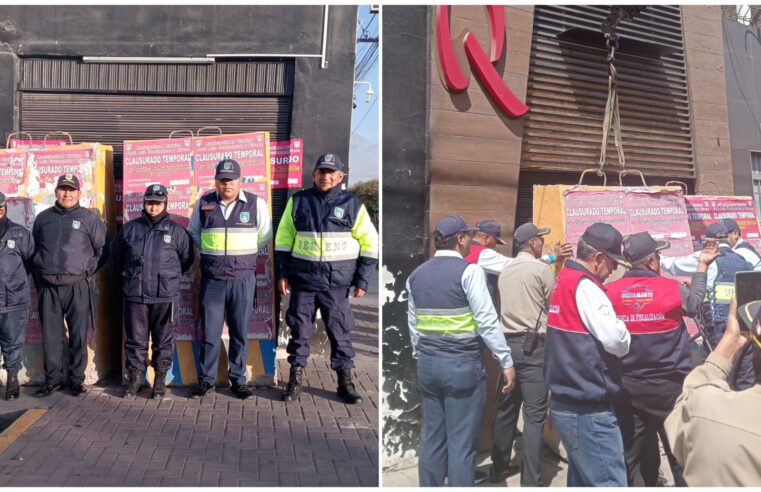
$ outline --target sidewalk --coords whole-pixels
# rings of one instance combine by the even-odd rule
[[[48,407],[48,412],[0,456],[0,483],[9,486],[378,486],[378,393],[378,296],[376,286],[364,299],[354,299],[357,330],[353,337],[356,353],[355,385],[365,400],[361,405],[345,405],[335,396],[336,378],[326,357],[311,358],[305,374],[305,387],[299,402],[286,403],[279,400],[289,370],[286,360],[278,360],[278,388],[255,389],[255,397],[243,402],[224,389],[202,400],[189,400],[190,387],[170,387],[167,397],[160,403],[147,398],[151,391],[145,387],[134,401],[122,400],[119,385],[94,386],[85,396],[74,398],[67,390],[42,400],[31,397],[38,387],[22,387],[22,399],[15,402],[0,401],[0,412],[4,413],[27,408]]]

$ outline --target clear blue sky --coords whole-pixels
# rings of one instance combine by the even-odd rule
[[[355,91],[357,107],[353,111],[352,116],[350,150],[349,161],[350,171],[348,179],[350,185],[362,181],[379,178],[379,118],[381,103],[380,99],[379,70],[380,63],[378,59],[369,69],[361,80],[371,82],[374,93],[370,102],[366,102],[368,86],[364,84],[355,85]],[[360,5],[358,11],[357,39],[361,36],[363,31],[360,25],[365,28],[367,35],[373,38],[378,37],[380,18],[380,14],[369,14],[369,5]],[[360,63],[364,52],[371,48],[371,43],[357,43],[356,52],[356,63]]]

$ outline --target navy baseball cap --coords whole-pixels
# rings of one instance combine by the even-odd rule
[[[476,232],[478,228],[468,227],[467,225],[462,217],[458,215],[450,215],[439,220],[434,231],[442,235],[443,238],[447,238],[459,234],[472,232]]]
[[[57,189],[61,187],[69,187],[79,191],[80,187],[80,183],[77,176],[69,173],[61,176],[58,178],[56,188]]]
[[[241,174],[241,169],[239,164],[235,160],[229,159],[224,159],[219,162],[216,167],[215,177],[214,178],[215,180],[228,179],[232,180],[240,178]]]
[[[341,159],[337,154],[328,153],[319,157],[315,164],[314,170],[323,169],[330,169],[336,171],[343,171],[344,167],[343,163]]]
[[[6,202],[6,197],[1,191],[0,194],[0,207],[4,207],[7,205]]]
[[[501,227],[499,223],[491,219],[487,219],[479,222],[476,224],[476,228],[479,232],[493,236],[497,241],[499,243],[505,245],[506,243],[501,237]]]
[[[656,240],[647,232],[640,232],[628,236],[623,239],[623,256],[630,262],[635,262],[642,259],[655,252],[667,249],[671,246],[670,241],[660,240]]]
[[[625,261],[622,255],[622,234],[610,224],[597,222],[587,228],[581,237],[585,242],[597,250],[601,252],[618,262]]]
[[[727,239],[729,232],[729,230],[725,224],[720,221],[716,223],[709,225],[704,236],[708,238],[723,239]]]
[[[166,202],[168,198],[168,192],[167,188],[162,185],[158,184],[148,185],[144,194],[144,201],[147,202],[151,201],[158,202]]]
[[[719,221],[719,222],[723,224],[727,229],[730,232],[735,231],[739,231],[741,230],[739,225],[734,219],[728,218],[724,218]]]
[[[514,240],[519,246],[524,244],[534,237],[543,237],[551,232],[550,228],[539,228],[532,223],[525,223],[517,228],[514,233]]]

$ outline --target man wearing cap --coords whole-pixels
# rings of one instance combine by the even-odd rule
[[[217,164],[215,175],[215,191],[210,192],[199,199],[191,217],[189,232],[200,252],[201,266],[200,304],[202,326],[204,334],[200,352],[199,384],[192,393],[192,398],[201,398],[214,391],[217,374],[223,325],[227,321],[230,339],[228,351],[229,377],[232,392],[241,399],[248,399],[253,393],[247,382],[246,362],[248,353],[247,338],[248,325],[255,298],[257,252],[267,246],[272,236],[269,208],[263,199],[252,193],[242,190],[240,165],[232,159],[224,159]]]
[[[720,220],[720,221],[727,229],[729,231],[727,240],[732,250],[741,256],[752,265],[755,271],[761,271],[761,257],[753,246],[748,242],[742,239],[740,225],[733,219],[729,218],[725,218]]]
[[[735,273],[742,271],[752,271],[752,265],[736,252],[732,250],[728,242],[729,232],[725,224],[721,222],[717,222],[708,226],[705,235],[706,239],[718,241],[720,255],[709,267],[707,273],[707,294],[700,314],[700,318],[709,337],[710,344],[714,346],[718,343],[724,333],[730,302],[734,295],[735,283]],[[696,272],[699,262],[700,252],[695,252],[690,255],[680,258],[662,257],[661,262],[661,268],[673,275],[682,276],[689,276]],[[750,387],[754,380],[752,364],[752,354],[749,348],[736,362],[736,366],[730,379],[731,386],[735,389],[744,389]]]
[[[493,445],[491,450],[492,466],[489,471],[489,481],[502,482],[514,472],[510,464],[519,415],[522,406],[524,426],[522,441],[522,461],[521,486],[543,487],[540,466],[540,458],[548,399],[548,390],[543,374],[547,313],[547,309],[555,281],[555,276],[548,264],[541,260],[545,236],[550,233],[550,228],[539,228],[530,222],[518,227],[514,233],[514,249],[518,251],[517,256],[503,268],[498,281],[499,302],[498,313],[503,331],[514,361],[517,380],[515,390],[501,397],[495,417]]]
[[[45,385],[34,396],[45,397],[61,389],[63,382],[62,354],[64,324],[65,319],[69,337],[69,376],[72,394],[79,395],[85,393],[84,383],[87,360],[87,329],[92,317],[92,302],[91,283],[93,275],[104,265],[107,259],[106,225],[96,213],[80,206],[80,183],[77,176],[68,174],[59,176],[55,190],[56,201],[54,205],[40,213],[35,219],[32,232],[35,244],[33,263],[33,276],[39,295],[39,311],[43,332],[43,344],[45,375]]]
[[[144,195],[144,205],[142,215],[124,226],[111,244],[111,259],[114,272],[121,275],[124,300],[125,353],[128,382],[124,397],[128,399],[134,399],[142,385],[146,366],[149,338],[153,341],[151,361],[155,375],[151,398],[162,398],[165,393],[165,379],[173,358],[176,336],[176,322],[179,311],[180,277],[190,269],[194,261],[193,243],[185,229],[171,219],[167,211],[168,191],[162,184],[148,185]]]
[[[588,227],[578,241],[576,261],[567,260],[559,275],[549,304],[545,350],[544,375],[552,396],[550,418],[568,453],[569,463],[567,486],[626,486],[627,482],[621,435],[612,406],[613,401],[621,392],[621,360],[629,351],[631,337],[623,322],[618,319],[602,284],[616,268],[617,262],[623,261],[621,250],[622,235],[612,226],[605,223],[595,223]]]
[[[474,486],[476,450],[486,396],[486,375],[481,353],[484,344],[499,361],[504,381],[503,394],[509,393],[515,385],[515,371],[510,350],[501,331],[496,312],[489,296],[484,270],[462,259],[469,253],[474,228],[469,228],[460,216],[446,216],[438,222],[433,233],[435,255],[413,271],[406,283],[408,295],[408,320],[413,358],[417,359],[418,380],[423,402],[423,424],[418,466],[420,486],[442,486],[446,477],[450,487]]]
[[[290,299],[285,321],[291,330],[291,338],[287,346],[290,369],[289,380],[283,395],[285,401],[297,400],[301,391],[303,373],[310,352],[309,339],[313,332],[316,310],[320,310],[331,346],[331,369],[336,370],[338,380],[337,395],[345,402],[351,404],[361,403],[362,399],[352,381],[354,351],[351,342],[354,320],[348,296],[353,285],[355,297],[362,297],[368,288],[368,281],[378,262],[378,234],[365,207],[355,195],[342,189],[341,184],[344,178],[343,163],[337,154],[324,154],[317,160],[312,175],[314,185],[311,189],[299,191],[289,199],[278,228],[275,243],[280,292],[284,297],[290,290]]]
[[[0,349],[2,353],[7,376],[5,396],[6,400],[14,400],[20,397],[18,373],[22,367],[22,352],[28,321],[28,309],[31,305],[30,288],[28,277],[34,250],[34,241],[29,231],[24,227],[8,219],[6,196],[0,192],[0,281],[3,291],[0,297]]]
[[[657,486],[660,455],[656,438],[648,441],[653,445],[646,447],[646,435],[656,435],[681,392],[683,380],[692,368],[689,336],[683,318],[696,316],[700,311],[706,289],[706,272],[719,253],[717,248],[707,248],[700,252],[696,273],[692,277],[689,290],[679,281],[660,276],[661,252],[671,246],[668,241],[654,239],[645,231],[623,238],[623,255],[631,268],[623,277],[607,285],[607,292],[619,319],[624,322],[631,336],[630,352],[623,358],[622,388],[624,397],[616,402],[616,413],[623,438],[628,485],[633,486],[638,469],[646,486]]]
[[[703,364],[693,370],[685,379],[683,389],[673,410],[666,420],[665,427],[672,450],[677,459],[684,467],[684,478],[687,485],[704,487],[717,486],[730,487],[761,486],[761,455],[758,451],[761,447],[761,421],[759,414],[761,403],[761,301],[756,301],[737,307],[734,299],[729,310],[726,329],[719,343]],[[750,345],[754,368],[754,385],[745,391],[733,391],[730,387],[729,380],[735,360]]]

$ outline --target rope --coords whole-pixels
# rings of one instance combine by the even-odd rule
[[[603,170],[607,157],[607,149],[611,126],[613,131],[614,143],[617,150],[619,165],[625,170],[625,157],[622,140],[617,85],[617,72],[615,66],[615,52],[618,47],[618,41],[615,34],[605,33],[606,42],[609,52],[607,59],[609,65],[608,96],[604,115],[603,128],[599,166],[597,173],[599,175],[604,175]]]

